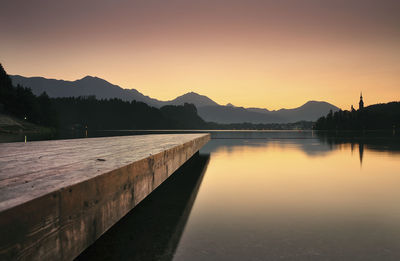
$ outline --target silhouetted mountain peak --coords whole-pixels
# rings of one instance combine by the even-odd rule
[[[339,108],[329,103],[324,101],[319,101],[311,100],[298,107],[290,109],[283,108],[276,111],[278,112],[294,110],[301,110],[320,111],[318,110],[323,109],[325,110],[327,108],[331,109],[334,111],[339,110]]]
[[[333,108],[332,109],[336,110],[340,109],[339,108],[329,103],[324,101],[320,101],[310,100],[311,101],[307,101],[306,103],[299,107],[300,108],[313,108],[329,106]]]
[[[191,103],[195,105],[197,107],[212,106],[216,106],[220,105],[218,104],[206,96],[193,92],[189,92],[176,98],[175,99],[168,102],[166,103],[173,105],[180,105],[184,103]]]
[[[190,98],[205,98],[209,99],[209,98],[203,95],[201,95],[195,92],[191,91],[192,92],[189,92],[177,97],[178,98],[183,98],[181,97]]]
[[[95,79],[98,77],[88,75],[84,77],[79,80],[90,80]]]
[[[94,76],[93,76],[88,75],[78,80],[76,80],[76,82],[80,82],[89,83],[98,84],[100,83],[105,85],[116,86],[101,78]]]
[[[321,103],[328,104],[327,102],[321,101],[309,100],[311,101],[308,101],[304,104],[301,106],[299,107],[305,106],[309,106],[317,104],[323,104]]]

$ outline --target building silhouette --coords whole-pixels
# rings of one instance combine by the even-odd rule
[[[359,106],[359,110],[362,110],[364,107],[364,105],[362,93],[361,91],[360,97]]]

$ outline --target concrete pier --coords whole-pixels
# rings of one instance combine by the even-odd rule
[[[71,260],[78,255],[125,215],[211,139],[209,134],[164,134],[162,135],[148,135],[34,142],[24,144],[18,143],[0,144],[0,260]]]

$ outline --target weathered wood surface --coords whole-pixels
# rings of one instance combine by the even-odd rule
[[[165,135],[149,135],[35,142],[25,143],[12,143],[0,144],[0,259],[41,260],[70,260],[74,258],[150,193],[206,143],[210,138],[209,134],[169,134]]]

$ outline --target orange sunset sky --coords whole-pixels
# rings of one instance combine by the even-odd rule
[[[400,100],[400,0],[337,0],[333,1],[313,0],[284,0],[280,1],[254,0],[155,0],[117,1],[105,0],[34,1],[4,0],[0,9],[0,61],[8,73],[68,80],[75,80],[88,75],[97,76],[125,88],[133,88],[156,99],[167,100],[191,91],[206,95],[221,104],[232,103],[237,106],[266,108],[273,109],[297,107],[309,100],[324,100],[346,109],[357,102],[361,90],[367,104]]]

